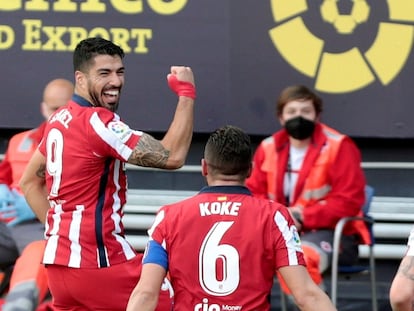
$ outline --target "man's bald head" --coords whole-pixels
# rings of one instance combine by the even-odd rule
[[[68,103],[72,96],[74,91],[74,87],[73,83],[68,80],[59,78],[60,79],[55,79],[49,82],[46,86],[43,93],[42,112],[43,116],[47,119],[52,113],[62,106]]]

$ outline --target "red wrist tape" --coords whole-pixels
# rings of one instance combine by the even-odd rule
[[[194,85],[189,82],[182,81],[178,80],[176,76],[172,74],[168,76],[168,84],[171,89],[179,96],[185,96],[194,99],[196,98],[196,90]]]

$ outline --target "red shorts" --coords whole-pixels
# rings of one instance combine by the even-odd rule
[[[141,273],[142,263],[142,255],[138,255],[133,259],[127,262],[106,268],[94,269],[84,269],[70,268],[65,266],[51,265],[46,266],[49,280],[49,286],[53,299],[53,306],[56,311],[63,310],[79,311],[92,310],[125,311],[131,293],[138,281]],[[161,291],[157,310],[162,311],[168,311],[172,309],[172,300],[169,291]]]

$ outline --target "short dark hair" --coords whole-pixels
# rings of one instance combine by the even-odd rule
[[[80,71],[85,72],[88,68],[93,62],[94,57],[98,55],[109,55],[113,56],[118,55],[122,60],[125,55],[121,47],[108,40],[98,37],[93,37],[82,40],[78,43],[74,51],[73,57],[73,61],[74,71]]]
[[[303,85],[294,85],[286,88],[282,91],[276,103],[276,110],[277,116],[281,115],[286,104],[291,101],[296,100],[311,100],[315,109],[317,116],[321,113],[323,109],[323,101],[316,93],[311,91],[310,89]]]
[[[213,174],[234,175],[239,175],[241,179],[247,178],[252,164],[252,150],[250,137],[242,130],[236,126],[226,125],[214,131],[209,137],[204,150],[204,158]]]

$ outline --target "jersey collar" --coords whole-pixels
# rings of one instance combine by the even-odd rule
[[[80,106],[87,107],[93,107],[93,105],[88,101],[84,98],[76,94],[73,94],[72,98],[72,102],[73,101],[80,105]]]
[[[206,186],[201,189],[199,193],[215,193],[234,194],[239,194],[252,195],[248,188],[244,186]]]

